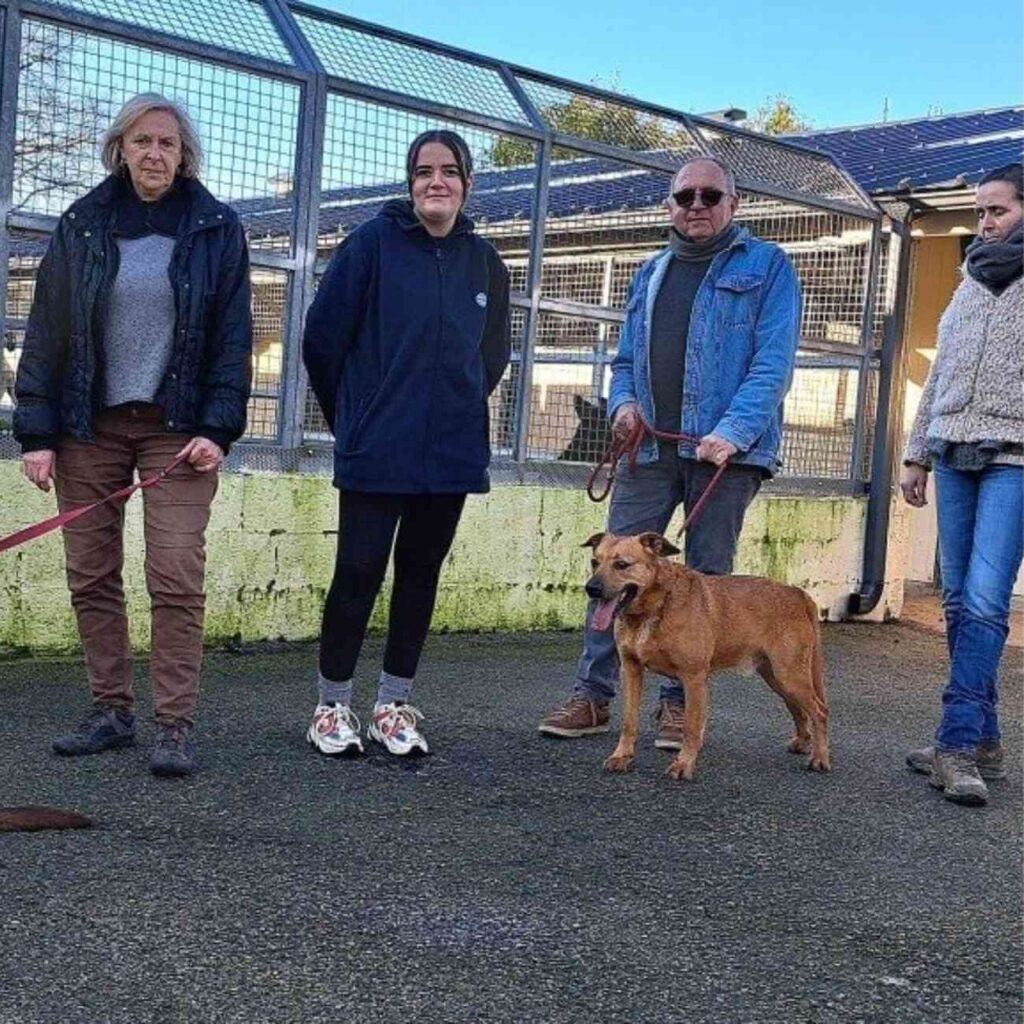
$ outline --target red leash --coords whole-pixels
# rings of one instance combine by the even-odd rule
[[[14,548],[60,528],[103,505],[130,497],[135,491],[151,487],[163,479],[187,457],[183,454],[177,456],[154,476],[137,482],[121,489],[96,502],[64,512],[23,529],[0,539],[0,552]]]
[[[611,490],[621,458],[626,457],[630,472],[634,474],[640,449],[646,437],[650,436],[658,440],[677,443],[682,441],[699,444],[702,439],[698,436],[685,433],[675,433],[660,431],[647,422],[638,408],[634,425],[627,434],[614,436],[612,444],[592,470],[587,483],[587,494],[593,502],[602,502]],[[719,465],[713,477],[684,521],[676,535],[678,539],[686,529],[695,522],[728,465],[728,459]],[[601,493],[595,493],[595,484],[601,470],[607,467],[607,479]]]

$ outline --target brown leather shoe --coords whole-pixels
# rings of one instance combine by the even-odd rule
[[[678,750],[683,747],[683,725],[684,705],[665,701],[661,701],[654,717],[658,727],[654,746],[659,749]]]
[[[539,731],[543,734],[563,738],[576,738],[609,732],[609,708],[607,704],[599,704],[589,699],[574,695],[564,704],[554,710],[543,719],[539,726]]]

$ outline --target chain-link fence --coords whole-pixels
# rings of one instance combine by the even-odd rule
[[[184,102],[198,123],[207,152],[206,185],[237,210],[248,232],[252,254],[255,320],[254,389],[245,444],[236,446],[234,460],[271,468],[326,467],[330,435],[303,377],[299,348],[303,317],[332,249],[388,199],[405,195],[404,154],[413,136],[427,127],[452,127],[468,139],[477,169],[468,211],[511,268],[514,358],[490,404],[496,479],[568,482],[599,456],[608,442],[606,400],[629,281],[639,266],[666,243],[668,224],[664,204],[673,172],[685,157],[710,152],[730,161],[743,194],[738,219],[759,236],[779,243],[793,259],[804,289],[802,344],[794,384],[786,403],[785,472],[791,480],[860,485],[868,474],[881,341],[897,290],[894,242],[883,217],[851,179],[826,157],[805,148],[433,43],[284,0],[64,0],[60,5],[30,0],[0,0],[4,63],[0,89],[0,313],[4,328],[0,385],[0,455],[17,453],[9,432],[14,378],[39,261],[60,211],[103,178],[97,140],[123,101],[137,92],[159,91]]]

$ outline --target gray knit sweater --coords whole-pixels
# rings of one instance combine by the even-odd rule
[[[1024,278],[1018,278],[998,296],[970,277],[965,276],[940,321],[937,356],[930,372],[904,452],[904,461],[931,467],[928,438],[951,442],[974,442],[989,440],[1024,443]],[[1002,463],[1024,464],[1022,455],[1002,455],[995,460]]]
[[[176,314],[173,289],[167,272],[175,244],[175,238],[155,233],[138,238],[117,238],[121,263],[111,291],[104,341],[105,361],[105,405],[109,407],[128,402],[152,402],[157,395],[172,354]]]

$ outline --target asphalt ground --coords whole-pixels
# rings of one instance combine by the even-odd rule
[[[720,675],[713,688],[712,725],[696,781],[674,783],[663,774],[670,755],[653,750],[650,717],[636,769],[623,777],[601,772],[615,734],[577,741],[544,740],[536,731],[537,718],[566,692],[579,644],[574,634],[431,638],[416,694],[434,754],[416,763],[376,754],[351,762],[317,757],[303,739],[313,705],[314,649],[211,654],[206,661],[198,736],[203,769],[193,780],[156,780],[147,771],[150,704],[144,666],[139,668],[141,731],[139,748],[69,761],[48,754],[49,739],[77,719],[87,700],[80,662],[18,661],[0,668],[1,805],[52,804],[93,814],[93,831],[0,835],[0,1020],[3,1024],[307,1022],[619,1022],[1001,1024],[1022,1019],[1022,911],[1021,656],[1009,650],[1002,670],[1003,718],[1011,771],[982,810],[953,806],[902,765],[906,747],[928,741],[936,720],[945,656],[942,638],[904,625],[832,625],[825,629],[833,736],[833,773],[815,776],[784,749],[790,723],[781,702],[756,678]],[[356,710],[368,712],[381,646],[371,641],[364,654]]]

